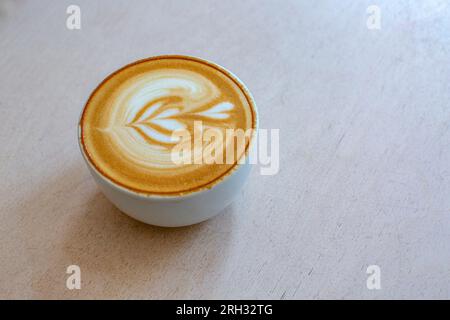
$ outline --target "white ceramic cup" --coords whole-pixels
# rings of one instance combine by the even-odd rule
[[[90,171],[96,182],[103,193],[117,208],[131,217],[148,224],[167,227],[174,227],[185,226],[198,223],[213,217],[231,203],[234,198],[238,195],[246,180],[249,174],[251,166],[248,162],[244,164],[237,164],[237,168],[229,175],[209,189],[203,190],[185,195],[175,196],[161,196],[140,194],[124,188],[116,184],[101,174],[90,162],[81,147],[82,153]]]
[[[81,139],[81,128],[79,124],[78,128],[78,141],[81,152],[91,174],[103,193],[117,208],[131,217],[148,224],[166,227],[176,227],[185,226],[198,223],[208,219],[216,215],[232,202],[232,201],[240,192],[249,174],[251,167],[249,160],[249,156],[252,151],[258,127],[258,114],[252,98],[254,112],[256,117],[256,125],[248,147],[246,159],[244,163],[237,163],[229,173],[220,181],[215,184],[209,189],[195,191],[186,195],[165,196],[141,194],[125,188],[117,184],[106,177],[96,169],[85,152]],[[242,85],[250,96],[249,92],[237,77],[233,75]]]

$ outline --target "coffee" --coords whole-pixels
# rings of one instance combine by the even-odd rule
[[[251,137],[246,138],[244,148],[239,148],[233,137],[227,138],[225,131],[232,129],[248,131],[256,128],[256,115],[252,98],[242,83],[226,70],[212,63],[196,58],[181,56],[159,56],[135,62],[115,72],[108,77],[94,90],[85,107],[80,121],[81,145],[89,160],[101,174],[114,183],[136,192],[153,195],[181,195],[212,187],[231,173],[248,151]],[[193,137],[197,136],[198,122],[204,130],[211,129],[223,133],[224,140],[218,143],[200,139],[186,140],[184,135],[176,135],[181,131]],[[198,160],[211,143],[215,143],[215,159],[224,158],[225,153],[231,149],[235,152],[232,161],[203,162]],[[193,162],[188,163],[173,162],[173,150],[184,143],[191,146]]]

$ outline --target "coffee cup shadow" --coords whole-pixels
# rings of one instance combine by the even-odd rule
[[[222,213],[212,219],[193,226],[176,228],[164,228],[147,225],[131,218],[121,212],[106,199],[87,177],[79,178],[80,173],[79,169],[73,169],[58,177],[49,187],[54,194],[62,194],[71,187],[66,183],[72,179],[82,180],[83,185],[89,184],[89,191],[88,199],[79,197],[75,206],[76,210],[66,215],[64,228],[53,237],[45,239],[53,241],[50,251],[45,252],[49,265],[41,277],[33,280],[38,283],[40,290],[34,292],[34,298],[158,298],[200,298],[205,291],[200,289],[198,294],[192,295],[192,286],[209,288],[211,282],[220,272],[226,259],[232,232],[233,213],[234,209],[232,205],[224,209]],[[68,265],[76,265],[80,267],[81,279],[81,290],[69,290],[66,286],[66,279],[71,275],[65,273]],[[62,212],[69,209],[57,205],[65,202],[60,199],[49,200],[55,202],[53,207]],[[35,201],[41,197],[37,193],[30,201]],[[38,268],[43,266],[32,266]]]

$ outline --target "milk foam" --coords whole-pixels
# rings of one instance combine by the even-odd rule
[[[194,122],[201,121],[204,127],[222,131],[225,137],[225,129],[235,128],[248,129],[255,125],[251,106],[246,93],[230,75],[205,63],[180,58],[169,60],[151,60],[127,67],[107,79],[92,95],[85,108],[81,123],[84,146],[91,160],[101,172],[116,182],[132,189],[150,193],[181,192],[206,185],[225,174],[234,165],[198,165],[175,163],[171,158],[171,150],[176,144],[192,142],[180,140],[174,132],[184,130],[194,135]],[[201,150],[195,150],[196,146],[205,146],[203,141],[192,144],[194,155],[201,156]],[[231,141],[225,139],[218,151],[222,153]]]
[[[124,83],[118,91],[116,99],[110,106],[111,113],[106,128],[100,128],[112,136],[111,140],[124,156],[139,166],[146,167],[169,168],[181,165],[172,162],[170,155],[172,145],[181,142],[172,138],[173,132],[177,130],[188,130],[191,125],[192,119],[200,119],[207,124],[212,120],[221,120],[211,125],[219,129],[231,126],[234,121],[229,111],[234,109],[234,105],[230,102],[222,100],[219,88],[207,78],[195,72],[174,69],[150,72]]]

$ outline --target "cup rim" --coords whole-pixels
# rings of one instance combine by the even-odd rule
[[[248,99],[254,116],[254,127],[249,140],[249,144],[243,155],[247,159],[255,141],[259,126],[259,120],[258,111],[253,96],[245,84],[233,73],[222,66],[209,60],[188,55],[169,54],[165,55],[156,55],[134,61],[108,74],[95,88],[90,94],[81,111],[78,122],[78,145],[82,155],[89,168],[94,171],[97,175],[110,186],[117,190],[125,193],[136,198],[158,200],[165,201],[163,200],[183,199],[190,198],[210,191],[223,183],[238,171],[242,166],[247,164],[247,160],[242,163],[238,160],[230,170],[223,176],[213,182],[212,185],[189,192],[177,194],[162,194],[147,192],[139,192],[121,185],[117,183],[102,173],[94,164],[88,155],[82,140],[82,127],[81,123],[83,118],[84,113],[92,95],[111,77],[117,73],[133,65],[156,59],[173,58],[188,59],[209,64],[217,68],[235,81]]]

